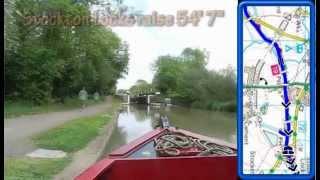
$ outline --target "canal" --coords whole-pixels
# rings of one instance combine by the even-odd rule
[[[211,137],[213,137],[232,143],[236,144],[236,113],[221,112],[187,108],[174,106],[168,107],[159,107],[140,105],[132,105],[128,106],[123,106],[120,112],[116,126],[104,150],[104,154],[102,158],[112,151],[125,144],[143,135],[153,129],[156,125],[159,118],[160,114],[168,116],[171,125],[180,128]]]

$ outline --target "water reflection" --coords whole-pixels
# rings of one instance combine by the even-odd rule
[[[171,125],[197,133],[221,139],[232,143],[236,142],[236,113],[219,112],[202,110],[179,107],[170,107],[162,108],[150,106],[136,105],[131,105],[129,106],[124,106],[121,111],[118,118],[117,125],[105,149],[105,154],[109,153],[113,150],[139,137],[152,130],[157,124],[160,114],[164,114],[168,116]]]

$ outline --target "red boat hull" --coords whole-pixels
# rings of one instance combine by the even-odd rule
[[[187,180],[200,180],[205,179],[229,180],[237,179],[237,167],[236,155],[226,156],[210,156],[202,157],[198,156],[178,157],[132,158],[128,158],[128,156],[140,147],[166,130],[167,129],[157,129],[136,140],[116,150],[109,154],[109,157],[102,160],[90,167],[78,176],[75,180],[155,180],[167,180],[172,179],[176,180],[180,179]],[[179,131],[195,137],[208,138],[204,136],[199,135],[183,130],[179,130]],[[220,144],[226,145],[219,141]]]

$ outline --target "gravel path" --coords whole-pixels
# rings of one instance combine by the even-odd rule
[[[66,122],[76,118],[84,117],[96,114],[105,111],[111,107],[112,98],[108,97],[104,103],[97,105],[93,105],[88,107],[84,109],[78,109],[67,111],[59,112],[55,112],[44,114],[33,115],[21,116],[16,118],[8,119],[4,121],[4,158],[24,156],[25,154],[30,152],[36,148],[31,141],[31,136],[50,129],[60,125]]]

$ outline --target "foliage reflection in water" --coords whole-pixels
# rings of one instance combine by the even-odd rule
[[[129,106],[124,106],[121,111],[118,118],[117,124],[104,151],[104,156],[123,145],[139,137],[152,130],[157,124],[160,114],[168,116],[171,125],[177,127],[191,131],[195,133],[217,138],[232,143],[236,143],[236,113],[210,111],[206,110],[194,109],[173,106],[169,107],[158,107],[139,105],[131,105]]]

